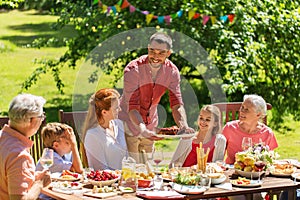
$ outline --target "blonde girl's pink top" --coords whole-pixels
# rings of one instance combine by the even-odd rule
[[[251,137],[254,144],[257,143],[261,140],[264,144],[269,146],[271,150],[272,150],[278,147],[278,144],[275,136],[273,132],[269,127],[264,124],[260,131],[256,133],[252,134],[246,133],[241,130],[238,124],[239,120],[235,120],[235,121],[228,122],[224,127],[223,131],[223,135],[226,137],[227,141],[227,154],[226,163],[229,164],[233,164],[235,161],[235,153],[243,151],[242,146],[242,141],[243,137]]]

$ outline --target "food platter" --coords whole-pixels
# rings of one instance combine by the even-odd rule
[[[246,172],[241,170],[235,169],[236,173],[240,175],[241,176],[248,178],[258,178],[258,177],[263,175],[265,173],[264,171],[260,172]]]
[[[206,189],[204,187],[192,185],[183,185],[172,182],[170,182],[170,187],[171,185],[172,189],[180,193],[187,194],[200,194],[206,191]]]
[[[255,187],[260,187],[262,185],[262,181],[257,180],[253,180],[245,179],[247,181],[241,181],[241,179],[234,179],[236,180],[232,180],[230,181],[233,186],[240,187],[244,187],[248,188]]]
[[[270,173],[272,176],[281,177],[291,177],[291,175],[292,175],[294,171],[291,173],[284,173],[280,171],[270,171]]]
[[[52,182],[51,185],[51,190],[55,191],[56,192],[68,194],[73,194],[73,192],[77,190],[81,190],[83,186],[84,185],[78,182],[74,182],[64,181],[65,182],[60,181],[58,182]]]
[[[77,177],[71,176],[62,176],[62,173],[60,172],[54,172],[56,173],[51,173],[51,179],[58,181],[77,181],[81,179],[82,177],[82,175],[80,174],[75,173],[77,174]]]

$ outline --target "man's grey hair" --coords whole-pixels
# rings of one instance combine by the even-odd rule
[[[43,110],[43,107],[46,102],[46,101],[43,97],[30,94],[20,94],[15,97],[14,97],[9,106],[8,116],[10,121],[18,122],[22,121],[26,121],[28,119],[32,117],[35,117],[42,114]]]
[[[267,113],[267,108],[266,101],[260,96],[255,94],[252,94],[248,95],[244,95],[243,101],[249,100],[254,106],[255,108],[257,113],[262,113],[262,114],[261,118],[265,117]]]

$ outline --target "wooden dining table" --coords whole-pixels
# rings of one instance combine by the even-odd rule
[[[206,199],[220,197],[224,197],[240,195],[245,195],[247,200],[255,200],[255,195],[262,192],[266,192],[270,195],[270,199],[273,199],[273,196],[279,194],[283,191],[286,191],[288,195],[288,199],[290,200],[296,199],[296,189],[300,189],[300,182],[296,182],[289,177],[278,177],[267,174],[262,180],[262,185],[258,187],[246,187],[248,188],[241,187],[237,187],[233,186],[232,189],[226,188],[228,189],[219,188],[212,186],[207,190],[203,193],[199,194],[185,194],[183,198],[177,198],[180,199],[190,200],[195,199]],[[50,186],[49,186],[42,189],[42,193],[47,195],[55,199],[62,200],[70,199],[79,200],[85,199],[88,200],[94,200],[99,198],[85,196],[82,192],[71,194],[65,194],[53,191]],[[127,200],[150,199],[157,199],[159,197],[154,198],[140,197],[136,196],[136,193],[130,193],[126,194],[120,194],[116,196],[106,198],[104,199],[111,200]],[[225,171],[225,174],[227,178],[225,182],[229,183],[231,178],[238,178],[233,169]],[[164,198],[160,198],[161,199],[176,199],[174,198]],[[300,172],[299,168],[297,172]]]

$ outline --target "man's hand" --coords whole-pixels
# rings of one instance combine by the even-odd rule
[[[145,129],[142,133],[141,131],[141,135],[146,138],[152,140],[161,140],[164,138],[158,137],[157,137],[154,131],[151,131],[147,129]]]

